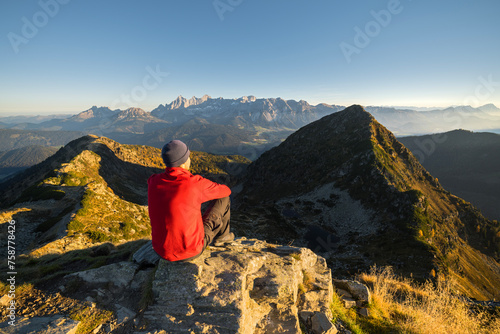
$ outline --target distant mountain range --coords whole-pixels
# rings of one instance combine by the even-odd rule
[[[94,132],[99,135],[121,132],[136,134],[149,133],[168,126],[178,126],[194,119],[205,119],[209,124],[229,125],[248,130],[255,130],[258,126],[273,129],[296,129],[327,114],[341,110],[342,106],[322,104],[313,106],[304,101],[284,100],[280,98],[260,99],[251,96],[235,99],[212,98],[206,95],[201,98],[192,98],[188,100],[181,96],[169,104],[159,106],[150,112],[137,108],[131,108],[124,110],[112,110],[106,107],[94,107],[68,118],[58,118],[35,123],[22,122],[16,124],[11,121],[9,127],[15,129],[36,130],[61,130]]]
[[[236,99],[212,98],[208,94],[200,98],[193,97],[189,99],[180,96],[168,104],[160,105],[149,113],[137,107],[124,110],[112,110],[106,107],[93,107],[76,115],[11,116],[0,118],[0,123],[4,127],[20,129],[61,130],[80,130],[104,133],[119,132],[141,133],[154,131],[154,126],[145,129],[138,124],[159,124],[179,125],[194,118],[202,118],[213,124],[227,124],[252,130],[257,126],[269,128],[275,127],[296,129],[328,114],[344,109],[344,106],[324,104],[311,105],[305,101],[285,100],[278,98],[262,98],[258,99],[254,96],[246,96]],[[500,129],[500,110],[492,104],[487,104],[480,107],[458,106],[440,109],[408,107],[369,106],[365,109],[378,119],[396,135],[419,134],[441,132],[462,127],[473,130]]]
[[[311,105],[305,101],[286,100],[279,98],[257,98],[253,96],[246,96],[236,99],[212,98],[206,95],[200,98],[193,97],[189,99],[180,96],[169,104],[160,105],[149,113],[136,107],[123,110],[95,106],[71,117],[55,117],[51,119],[27,117],[23,120],[22,116],[4,118],[0,118],[0,124],[4,129],[58,131],[76,131],[108,137],[123,143],[148,145],[159,147],[174,136],[182,138],[195,149],[224,154],[242,154],[253,160],[264,151],[278,144],[294,131],[303,126],[345,108],[344,106],[324,104]],[[500,131],[500,109],[490,104],[478,108],[466,107],[451,107],[446,109],[426,110],[419,111],[384,107],[369,107],[365,109],[397,136],[434,133],[458,129]]]
[[[219,124],[230,125],[250,130],[260,127],[275,129],[297,129],[323,116],[344,109],[342,106],[322,104],[313,106],[305,101],[285,100],[278,98],[257,99],[253,96],[247,96],[237,99],[225,99],[221,98],[213,99],[206,95],[199,99],[195,98],[188,100],[180,96],[169,105],[162,105],[151,111],[152,115],[174,124],[184,123],[193,118],[202,118],[213,124]]]
[[[39,123],[50,120],[55,119],[62,119],[71,117],[74,114],[53,114],[49,115],[24,115],[8,116],[0,117],[0,127],[8,126],[10,124],[33,123]]]
[[[387,107],[367,107],[366,110],[374,116],[378,121],[389,129],[397,136],[421,135],[425,134],[440,133],[457,129],[464,129],[476,131],[481,131],[500,132],[500,110],[494,104],[487,104],[477,108],[469,106],[459,106],[442,109],[414,111],[416,110],[399,109]]]
[[[235,99],[212,98],[206,95],[201,98],[186,99],[181,96],[169,104],[162,105],[150,112],[137,108],[130,108],[126,110],[112,110],[106,107],[93,107],[76,115],[66,118],[52,119],[37,123],[12,123],[12,119],[2,120],[5,128],[22,130],[69,131],[80,131],[91,134],[106,136],[124,143],[153,145],[161,148],[168,136],[177,136],[184,139],[193,149],[204,150],[216,153],[242,153],[248,157],[255,158],[265,150],[279,143],[289,134],[300,127],[327,114],[340,110],[344,107],[322,104],[313,107],[304,101],[284,100],[280,98],[258,99],[252,96]],[[200,138],[200,131],[204,133]]]

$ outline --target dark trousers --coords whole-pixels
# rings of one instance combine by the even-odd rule
[[[214,200],[209,204],[209,206],[203,215],[203,220],[205,235],[205,247],[211,244],[213,240],[219,237],[226,236],[230,231],[230,201],[229,197],[225,197],[220,199]]]
[[[230,201],[229,197],[213,200],[212,200],[203,215],[203,221],[205,234],[204,239],[204,245],[201,253],[190,258],[181,261],[190,261],[200,256],[206,247],[219,237],[226,236],[230,231]]]

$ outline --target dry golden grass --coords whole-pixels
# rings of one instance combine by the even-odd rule
[[[377,321],[386,325],[390,323],[393,330],[404,333],[440,334],[457,333],[471,334],[480,333],[500,333],[500,320],[483,311],[476,310],[472,312],[468,305],[451,292],[447,283],[442,279],[435,285],[430,282],[419,286],[407,279],[396,277],[390,268],[381,269],[373,268],[370,274],[363,274],[359,277],[370,286],[373,293],[372,310],[372,320],[368,321],[372,327]]]

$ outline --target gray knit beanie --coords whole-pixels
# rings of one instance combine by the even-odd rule
[[[179,140],[173,140],[163,146],[161,154],[163,160],[167,167],[178,167],[187,161],[189,157],[190,153],[189,149],[186,144]]]

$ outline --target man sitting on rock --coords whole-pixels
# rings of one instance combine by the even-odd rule
[[[230,203],[229,196],[231,192],[230,188],[224,185],[213,182],[199,175],[194,175],[189,172],[191,162],[189,149],[186,144],[179,140],[173,140],[165,145],[162,150],[161,155],[166,166],[165,172],[152,175],[148,180],[148,207],[152,230],[152,241],[153,249],[163,258],[169,261],[188,261],[200,256],[204,249],[213,241],[215,246],[220,246],[227,242],[234,240],[234,235],[230,230]],[[201,204],[208,201],[212,201],[202,218],[201,211]]]

